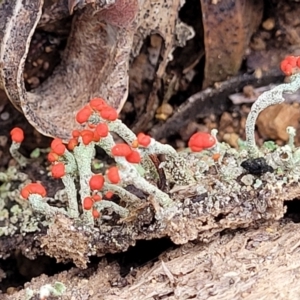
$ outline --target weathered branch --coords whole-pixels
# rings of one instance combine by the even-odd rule
[[[138,269],[133,273],[122,278],[117,264],[107,264],[104,260],[99,264],[98,271],[87,280],[77,275],[79,270],[73,269],[68,272],[64,272],[51,277],[44,275],[34,279],[25,287],[37,295],[42,285],[60,282],[66,286],[66,291],[60,299],[78,299],[87,294],[90,300],[99,299],[99,295],[106,295],[101,298],[106,300],[149,299],[228,299],[297,299],[300,292],[299,285],[295,284],[300,276],[299,225],[286,220],[285,222],[275,222],[262,226],[258,229],[252,229],[235,232],[230,231],[208,244],[199,243],[197,244],[189,243],[179,248],[167,252],[160,257],[158,261],[152,267],[152,262]],[[19,292],[9,296],[5,296],[4,300],[17,299],[25,299],[25,288]]]

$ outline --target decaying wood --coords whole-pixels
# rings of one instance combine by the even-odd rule
[[[248,175],[241,169],[240,164],[244,157],[235,158],[230,149],[221,162],[210,166],[196,183],[185,186],[175,185],[169,193],[174,202],[172,206],[154,211],[153,207],[157,207],[153,201],[144,200],[139,207],[132,209],[129,217],[125,219],[102,220],[99,226],[89,227],[59,215],[50,223],[48,230],[23,237],[16,234],[11,237],[3,238],[0,247],[0,253],[2,257],[7,257],[14,249],[22,251],[25,256],[33,258],[38,254],[46,254],[62,262],[73,261],[78,267],[86,268],[90,255],[102,256],[108,253],[114,253],[124,251],[141,239],[148,240],[156,238],[169,237],[175,244],[184,244],[193,240],[208,242],[215,238],[215,234],[227,229],[246,228],[258,225],[264,222],[277,220],[283,217],[285,210],[284,202],[300,197],[300,189],[296,176],[292,169],[284,174],[267,173],[259,177]],[[187,153],[185,159],[189,170],[196,171],[207,158]]]
[[[283,222],[273,222],[255,229],[229,231],[210,243],[189,243],[177,249],[169,251],[160,256],[155,264],[150,263],[121,279],[119,269],[116,264],[108,264],[104,261],[99,264],[97,272],[87,279],[83,278],[76,268],[50,277],[43,275],[34,279],[24,286],[37,294],[41,286],[47,284],[53,284],[57,281],[62,282],[68,288],[60,300],[82,299],[125,300],[129,299],[136,300],[143,299],[147,300],[166,299],[173,300],[178,299],[182,300],[189,299],[245,299],[249,300],[264,299],[298,299],[300,292],[298,281],[300,274],[300,256],[299,239],[300,225],[287,220]],[[18,300],[25,299],[25,289],[10,296],[2,296],[4,300]]]

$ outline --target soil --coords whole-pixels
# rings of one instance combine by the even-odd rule
[[[3,293],[0,299],[25,299],[25,288],[30,288],[35,294],[32,299],[39,299],[37,295],[41,285],[60,281],[68,288],[62,299],[239,299],[238,285],[244,289],[242,294],[245,299],[258,299],[261,292],[256,286],[267,285],[265,293],[276,299],[295,299],[298,289],[280,291],[264,281],[263,277],[285,280],[280,274],[281,258],[277,255],[269,265],[260,266],[259,255],[263,256],[262,260],[268,260],[267,253],[274,247],[283,245],[281,256],[290,255],[286,264],[299,261],[299,251],[287,249],[296,243],[289,234],[298,231],[299,207],[296,200],[289,204],[287,213],[282,221],[271,224],[262,224],[260,228],[240,229],[222,232],[211,242],[204,244],[197,241],[178,247],[168,239],[141,241],[124,253],[108,254],[102,258],[92,257],[87,269],[82,270],[71,264],[56,263],[54,259],[44,255],[31,261],[18,251],[12,251],[0,260],[0,287]],[[300,12],[300,4],[295,1],[264,1],[263,13],[257,28],[249,40],[241,40],[245,49],[240,53],[241,63],[235,74],[228,73],[222,80],[206,85],[214,75],[205,69],[206,62],[213,59],[214,52],[207,53],[205,48],[206,38],[204,28],[218,32],[218,28],[208,28],[201,16],[200,0],[191,0],[186,3],[179,13],[180,18],[194,28],[196,35],[185,47],[175,49],[174,57],[166,69],[166,77],[157,82],[147,72],[154,72],[155,68],[149,71],[149,58],[155,51],[157,43],[161,42],[159,35],[153,35],[145,40],[140,53],[131,63],[129,97],[121,113],[121,118],[133,131],[150,133],[153,137],[178,149],[186,148],[189,137],[196,131],[209,131],[214,128],[218,128],[218,139],[237,148],[239,139],[245,139],[245,121],[252,103],[260,92],[259,87],[282,82],[284,78],[279,69],[279,61],[288,54],[300,54],[300,27],[297,20]],[[66,31],[59,31],[55,27],[53,32],[39,30],[35,33],[26,65],[25,83],[28,89],[35,88],[53,72],[65,45],[70,19],[65,22]],[[10,139],[9,132],[15,126],[23,128],[26,137],[20,151],[28,158],[35,148],[47,149],[52,139],[42,135],[31,126],[20,112],[13,107],[4,92],[0,90],[0,171],[5,171],[10,166],[16,164],[9,154]],[[300,146],[299,99],[294,98],[283,105],[269,109],[258,121],[256,135],[258,145],[270,139],[281,145],[287,141],[286,127],[292,125],[297,129],[296,146]],[[32,181],[42,181],[51,197],[62,187],[61,182],[48,178],[46,155],[42,153],[37,162],[29,165],[23,170]],[[234,250],[228,259],[237,261],[233,264],[245,272],[237,274],[226,268],[226,260],[217,258],[221,255],[216,249],[222,243],[228,247],[238,247],[242,249],[235,258]],[[253,245],[255,259],[247,264],[248,251]],[[223,278],[219,280],[204,277],[210,272]],[[300,273],[294,268],[294,272],[291,276],[295,279]],[[18,236],[22,241],[27,248],[26,237]],[[218,264],[222,264],[222,271],[216,272]],[[181,261],[186,261],[186,267],[179,266]],[[138,81],[135,74],[142,74]],[[250,279],[258,278],[256,284]],[[0,243],[6,243],[3,236]],[[257,241],[259,235],[265,237]],[[267,242],[277,240],[272,245]]]

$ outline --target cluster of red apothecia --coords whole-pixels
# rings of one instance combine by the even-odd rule
[[[280,66],[282,71],[285,75],[290,76],[294,74],[299,72],[300,66],[300,56],[288,56],[282,61]]]
[[[113,122],[118,118],[118,114],[116,110],[110,106],[101,98],[94,98],[76,114],[76,121],[81,124],[87,123],[88,129],[72,131],[72,137],[66,145],[61,139],[57,138],[53,139],[51,146],[51,150],[48,155],[48,159],[51,163],[51,173],[54,178],[61,178],[66,175],[66,168],[65,164],[61,159],[67,150],[72,151],[79,143],[79,137],[84,145],[88,145],[93,142],[97,143],[103,138],[107,137],[109,133],[109,128],[106,122]],[[137,134],[137,139],[133,141],[131,145],[124,143],[119,143],[114,145],[111,150],[112,157],[124,157],[128,163],[140,163],[141,159],[140,152],[136,149],[139,147],[148,147],[151,142],[151,137],[143,133]],[[88,210],[93,209],[93,216],[96,218],[101,215],[93,208],[93,204],[98,201],[102,201],[102,197],[94,191],[100,191],[103,187],[105,179],[102,174],[93,174],[88,182],[92,192],[92,196],[84,198],[82,204],[84,209]],[[21,194],[26,200],[32,194],[38,194],[45,198],[47,190],[39,183],[30,183],[21,190]],[[111,184],[118,184],[121,180],[120,174],[117,166],[111,166],[106,173],[106,177]],[[10,132],[12,140],[15,144],[21,144],[24,138],[24,134],[21,128],[16,127]],[[89,119],[93,114],[98,114],[104,122],[95,125],[89,123]],[[114,195],[110,190],[103,195],[106,199],[110,199]]]
[[[51,163],[51,173],[54,178],[61,178],[66,175],[66,168],[65,163],[61,159],[68,150],[73,151],[81,142],[86,146],[93,142],[97,143],[103,138],[107,137],[109,133],[109,127],[107,123],[115,121],[118,117],[117,111],[106,103],[102,98],[94,98],[76,114],[76,121],[81,124],[87,124],[89,129],[75,130],[72,133],[72,137],[66,145],[58,138],[53,139],[51,146],[51,150],[48,155],[48,159]],[[102,189],[106,179],[113,184],[118,184],[121,180],[118,167],[113,165],[106,172],[106,178],[101,174],[93,174],[88,182],[93,195],[84,198],[82,203],[83,209],[88,210],[92,209],[93,216],[97,219],[100,215],[99,212],[93,208],[94,203],[102,200],[102,196],[97,193]],[[128,163],[140,163],[141,159],[140,153],[137,148],[140,147],[148,147],[151,142],[151,137],[143,133],[139,133],[136,140],[133,141],[131,145],[124,143],[119,143],[114,145],[111,150],[112,157],[124,157]],[[216,143],[216,139],[211,134],[204,132],[196,132],[190,139],[188,145],[193,152],[197,152],[214,147]],[[21,190],[21,194],[26,200],[32,194],[38,194],[45,198],[47,190],[39,183],[30,183]],[[23,130],[19,128],[14,128],[11,132],[11,137],[14,143],[20,144],[24,138]],[[102,121],[96,125],[89,123],[89,120],[93,114],[98,114]],[[103,195],[106,199],[110,199],[114,193],[109,191]]]

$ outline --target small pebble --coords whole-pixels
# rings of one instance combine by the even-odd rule
[[[52,52],[53,51],[53,47],[51,46],[46,46],[45,48],[45,52],[48,53]]]
[[[171,116],[173,112],[173,108],[170,104],[166,103],[164,104],[163,104],[157,109],[156,114],[156,118],[162,120],[166,120]]]
[[[38,77],[34,76],[32,77],[27,80],[28,84],[32,85],[30,86],[33,87],[37,87],[40,83],[40,81]]]
[[[270,30],[274,29],[275,25],[275,21],[274,18],[269,18],[262,23],[262,27],[266,30],[270,31]]]

